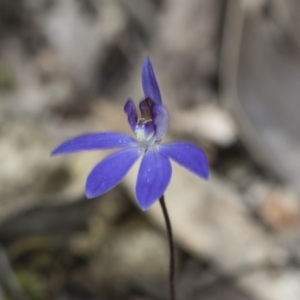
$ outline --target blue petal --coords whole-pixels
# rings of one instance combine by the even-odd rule
[[[56,155],[71,153],[82,151],[93,150],[110,149],[117,148],[134,147],[137,143],[135,139],[125,134],[113,132],[109,132],[105,133],[94,133],[82,135],[65,142],[56,148],[51,154],[51,156]]]
[[[159,152],[167,157],[172,159],[182,166],[199,176],[207,180],[209,176],[209,168],[207,159],[205,153],[200,149],[192,144],[184,142],[177,142],[173,143],[164,145],[160,145]]]
[[[87,198],[93,198],[105,193],[115,187],[125,176],[129,170],[138,158],[142,152],[137,148],[129,148],[131,149],[122,150],[112,154],[107,157],[103,160],[92,170],[87,179],[86,186],[86,194]]]
[[[155,127],[155,133],[156,141],[158,141],[162,139],[166,133],[169,125],[169,114],[167,109],[162,105],[156,104],[153,108],[153,120]]]
[[[133,132],[135,131],[135,127],[137,122],[138,117],[137,115],[137,111],[136,107],[134,103],[130,98],[125,104],[124,109],[125,112],[128,118],[128,122]]]
[[[142,84],[144,92],[145,98],[149,97],[150,98],[157,104],[161,104],[162,102],[159,88],[156,80],[155,75],[150,58],[146,58],[143,63],[142,68]]]
[[[140,167],[137,180],[136,191],[136,195],[138,203],[141,209],[146,210],[159,198],[162,196],[168,185],[170,181],[172,172],[171,165],[169,159],[165,157],[155,150],[148,150],[145,154]]]

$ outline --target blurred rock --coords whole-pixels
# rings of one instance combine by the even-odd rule
[[[130,221],[111,231],[106,231],[106,238],[102,241],[101,245],[95,253],[92,261],[89,267],[88,276],[91,283],[97,285],[113,294],[125,292],[130,284],[136,281],[140,282],[152,282],[165,281],[168,275],[169,265],[168,266],[169,258],[167,239],[147,225],[143,220],[132,216]]]
[[[162,90],[165,96],[163,101],[170,107],[176,107],[193,108],[195,104],[202,103],[209,98],[211,89],[215,88],[218,61],[217,40],[219,21],[218,17],[221,12],[222,4],[218,1],[203,0],[186,2],[178,0],[166,2],[166,13],[161,17],[160,24],[161,29],[153,43],[153,58],[156,63],[159,74],[164,74],[159,76]]]
[[[299,270],[292,267],[285,270],[258,270],[245,275],[240,277],[238,280],[239,285],[251,290],[253,295],[258,299],[265,300],[278,300],[285,299],[294,300],[299,299],[300,289],[298,283],[300,278],[300,274]]]
[[[219,272],[210,268],[206,265],[202,265],[198,263],[192,261],[188,261],[177,282],[177,288],[180,299],[201,300],[199,299],[212,300],[220,300],[224,299],[237,300],[248,300],[255,299],[248,294],[250,293],[245,293],[242,289],[237,286],[233,278],[227,277],[223,274],[219,274]]]
[[[162,48],[164,56],[172,60],[172,64],[170,64],[174,72],[170,72],[173,76],[174,82],[178,82],[184,83],[183,80],[200,80],[206,77],[211,77],[215,74],[217,65],[216,36],[218,33],[218,25],[219,19],[215,17],[220,13],[221,5],[219,1],[207,1],[209,0],[183,2],[179,0],[167,3],[167,8],[166,13],[161,21],[162,30],[157,41],[162,44],[158,49]]]
[[[265,230],[247,211],[243,203],[243,197],[231,186],[212,175],[208,183],[204,182],[181,168],[173,164],[173,177],[170,185],[165,195],[171,218],[176,241],[178,245],[196,256],[205,257],[211,261],[227,274],[239,278],[241,272],[248,270],[250,279],[252,273],[249,271],[254,269],[265,270],[265,266],[274,266],[286,274],[292,281],[293,274],[286,266],[289,259],[289,247],[280,243],[273,234]],[[264,299],[264,295],[268,295],[269,299],[273,299],[271,294],[275,294],[274,287],[272,292],[262,283],[256,288],[261,291],[259,295],[254,291],[251,282],[245,282],[242,287],[258,299]],[[149,217],[155,221],[159,226],[165,228],[159,204],[155,204],[149,211]],[[136,178],[131,172],[126,181],[129,189],[132,193]],[[290,285],[285,281],[285,277],[278,277],[278,294],[282,294],[280,286]],[[300,297],[297,287],[292,285],[292,293]],[[267,273],[266,280],[272,281],[272,273]]]
[[[2,122],[0,133],[0,161],[1,165],[0,180],[0,203],[1,207],[0,214],[1,221],[20,212],[34,207],[41,204],[55,204],[68,201],[73,202],[84,195],[84,185],[87,175],[95,164],[97,162],[104,157],[105,153],[94,152],[89,155],[81,154],[71,156],[57,157],[50,158],[51,151],[67,136],[75,135],[74,129],[70,130],[67,128],[54,135],[48,129],[47,124],[42,123],[38,127],[33,121],[26,118],[16,121],[14,116],[9,122]],[[57,130],[58,124],[51,126],[52,130]]]
[[[1,167],[0,178],[1,209],[0,211],[1,219],[12,213],[14,213],[29,205],[28,201],[34,201],[38,195],[46,194],[50,187],[44,185],[47,178],[51,173],[57,176],[63,175],[57,183],[55,188],[57,192],[62,189],[68,180],[67,172],[64,168],[64,164],[59,165],[48,159],[44,159],[49,157],[49,152],[50,144],[41,130],[29,121],[27,122],[4,123],[1,127],[0,152]]]
[[[266,187],[264,191],[261,195],[261,197],[257,197],[261,203],[260,204],[259,212],[262,218],[266,223],[274,228],[279,231],[282,230],[289,230],[299,228],[300,222],[300,211],[299,200],[297,194],[292,190],[288,188],[284,189]]]
[[[0,90],[5,91],[11,91],[15,85],[13,76],[12,71],[10,67],[6,62],[2,61],[0,61]]]
[[[58,2],[45,12],[44,18],[40,19],[40,23],[50,45],[54,48],[60,62],[65,69],[75,80],[77,85],[84,87],[90,86],[93,81],[92,77],[95,72],[96,62],[103,57],[106,48],[118,38],[125,31],[127,19],[118,1],[93,1],[90,9],[85,10],[83,5],[77,1],[68,0],[58,1]]]
[[[266,232],[247,214],[247,210],[243,203],[241,195],[231,187],[214,176],[211,177],[209,183],[203,181],[194,176],[175,164],[172,164],[173,170],[173,175],[171,183],[166,193],[166,201],[169,208],[174,230],[174,234],[179,244],[196,255],[208,257],[217,263],[221,268],[230,272],[235,272],[240,269],[263,265],[269,262],[276,262],[277,258],[281,258],[285,251],[271,239],[273,238]],[[164,228],[164,223],[159,204],[155,204],[149,211],[149,215]],[[132,192],[135,181],[134,172],[131,172],[127,178],[128,186]],[[221,246],[226,242],[227,247]]]
[[[300,143],[299,129],[300,125],[298,116],[299,106],[299,84],[300,80],[299,35],[294,35],[294,31],[299,30],[290,23],[291,17],[295,13],[294,9],[299,11],[299,6],[292,2],[271,1],[265,14],[252,14],[246,17],[242,40],[238,78],[238,96],[243,110],[251,126],[256,139],[249,147],[256,155],[261,157],[273,172],[280,178],[293,184],[294,188],[299,190],[300,167],[299,163]],[[246,139],[248,132],[244,132]],[[276,6],[282,7],[279,11]]]
[[[124,217],[126,220],[126,215],[130,213],[133,207],[124,191],[121,187],[119,187],[100,197],[99,201],[95,200],[87,201],[92,203],[85,205],[92,207],[92,212],[87,220],[87,224],[85,230],[78,232],[71,237],[70,246],[73,253],[87,257],[94,256],[98,256],[100,250],[107,239],[109,239],[112,232],[119,228],[117,224],[123,221]],[[122,227],[122,224],[118,225]]]
[[[88,218],[91,214],[97,203],[96,200],[93,202],[89,202],[84,199],[73,199],[74,203],[60,204],[43,204],[35,202],[30,204],[30,209],[15,209],[13,217],[1,222],[0,227],[0,239],[2,244],[6,246],[11,245],[11,254],[11,259],[15,259],[23,255],[28,251],[48,248],[49,251],[54,248],[77,229],[86,224]],[[65,202],[62,198],[61,202]]]
[[[37,55],[33,57],[25,53],[19,40],[15,39],[6,43],[1,52],[3,58],[9,66],[14,80],[14,85],[8,92],[0,91],[0,95],[2,100],[0,104],[6,111],[4,118],[8,115],[25,117],[29,116],[38,120],[41,116],[49,116],[49,110],[63,102],[66,102],[72,98],[75,88],[73,82],[68,74],[64,73],[59,63],[55,54],[52,50],[42,49],[38,51]]]
[[[129,202],[134,199],[137,164],[119,187],[94,201],[84,201],[84,185],[89,172],[109,151],[92,152],[53,158],[48,158],[52,149],[67,138],[91,131],[121,131],[131,134],[123,110],[124,101],[131,95],[138,102],[143,96],[140,80],[140,63],[147,54],[151,56],[161,88],[164,102],[170,111],[171,121],[166,141],[176,137],[204,145],[209,157],[215,157],[211,179],[205,183],[174,164],[173,178],[166,195],[178,247],[183,249],[186,257],[209,261],[209,271],[215,266],[213,276],[202,276],[201,270],[196,274],[189,270],[190,282],[183,282],[183,298],[216,299],[220,298],[269,300],[284,299],[300,299],[298,286],[300,261],[299,196],[294,190],[299,180],[297,96],[299,37],[298,4],[294,1],[283,2],[262,0],[241,2],[208,0],[194,1],[127,0],[45,1],[26,0],[13,2],[5,0],[0,2],[0,169],[0,239],[8,246],[8,253],[13,261],[25,261],[25,266],[38,271],[53,299],[105,299],[101,291],[110,289],[118,299],[121,294],[129,299],[161,299],[163,289],[151,283],[166,284],[168,263],[167,237],[154,229]],[[230,59],[224,79],[239,71],[238,94],[243,108],[258,137],[254,142],[242,143],[250,137],[234,123],[233,118],[219,104],[223,40],[226,33],[244,28],[242,40],[234,36],[227,50],[235,56],[237,67]],[[159,206],[155,205],[147,214],[154,226],[165,228]],[[230,27],[224,20],[229,5],[239,8],[230,17],[234,26]],[[150,284],[151,288],[141,288],[143,293],[135,293],[128,287],[139,282]],[[285,183],[274,180],[275,175],[282,178]],[[234,117],[243,116],[239,110]],[[270,159],[269,174],[266,166]],[[205,285],[212,278],[213,284]]]
[[[11,266],[4,249],[0,246],[0,290],[2,290],[1,288],[2,284],[7,295],[7,296],[17,300],[27,300],[28,298],[25,292],[19,284],[15,276]],[[0,298],[4,300],[6,297],[1,298],[2,296],[2,291],[0,294]]]
[[[205,104],[194,107],[191,109],[181,110],[174,113],[172,117],[175,121],[171,123],[172,128],[175,134],[200,137],[205,140],[215,145],[220,146],[227,147],[231,145],[236,141],[237,137],[237,130],[235,125],[230,115],[223,110],[219,107],[213,104]]]

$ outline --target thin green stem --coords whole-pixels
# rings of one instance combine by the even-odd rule
[[[163,213],[166,225],[169,243],[170,255],[170,267],[169,280],[170,296],[170,300],[175,300],[175,255],[173,237],[171,224],[167,209],[164,198],[164,195],[162,195],[159,200]]]

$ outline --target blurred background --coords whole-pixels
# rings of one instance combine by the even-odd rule
[[[120,185],[101,197],[87,201],[84,195],[85,180],[90,170],[108,152],[93,152],[50,158],[50,151],[65,139],[87,132],[104,131],[130,132],[123,110],[124,103],[130,96],[137,102],[143,98],[140,80],[140,64],[147,55],[151,56],[164,101],[171,114],[170,128],[165,140],[184,140],[192,142],[205,150],[211,166],[211,178],[206,183],[173,164],[173,177],[166,194],[166,201],[173,225],[176,246],[178,299],[201,300],[300,300],[300,294],[300,82],[300,0],[67,0],[0,0],[0,299],[25,300],[62,300],[99,299],[160,300],[167,299],[168,247],[162,215],[158,203],[145,214],[135,206],[134,192],[136,167]]]

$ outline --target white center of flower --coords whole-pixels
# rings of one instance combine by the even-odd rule
[[[142,118],[140,118],[137,123],[135,129],[135,133],[138,141],[142,142],[144,145],[148,146],[152,145],[155,141],[154,136],[155,131],[152,123],[152,120],[146,120]]]

